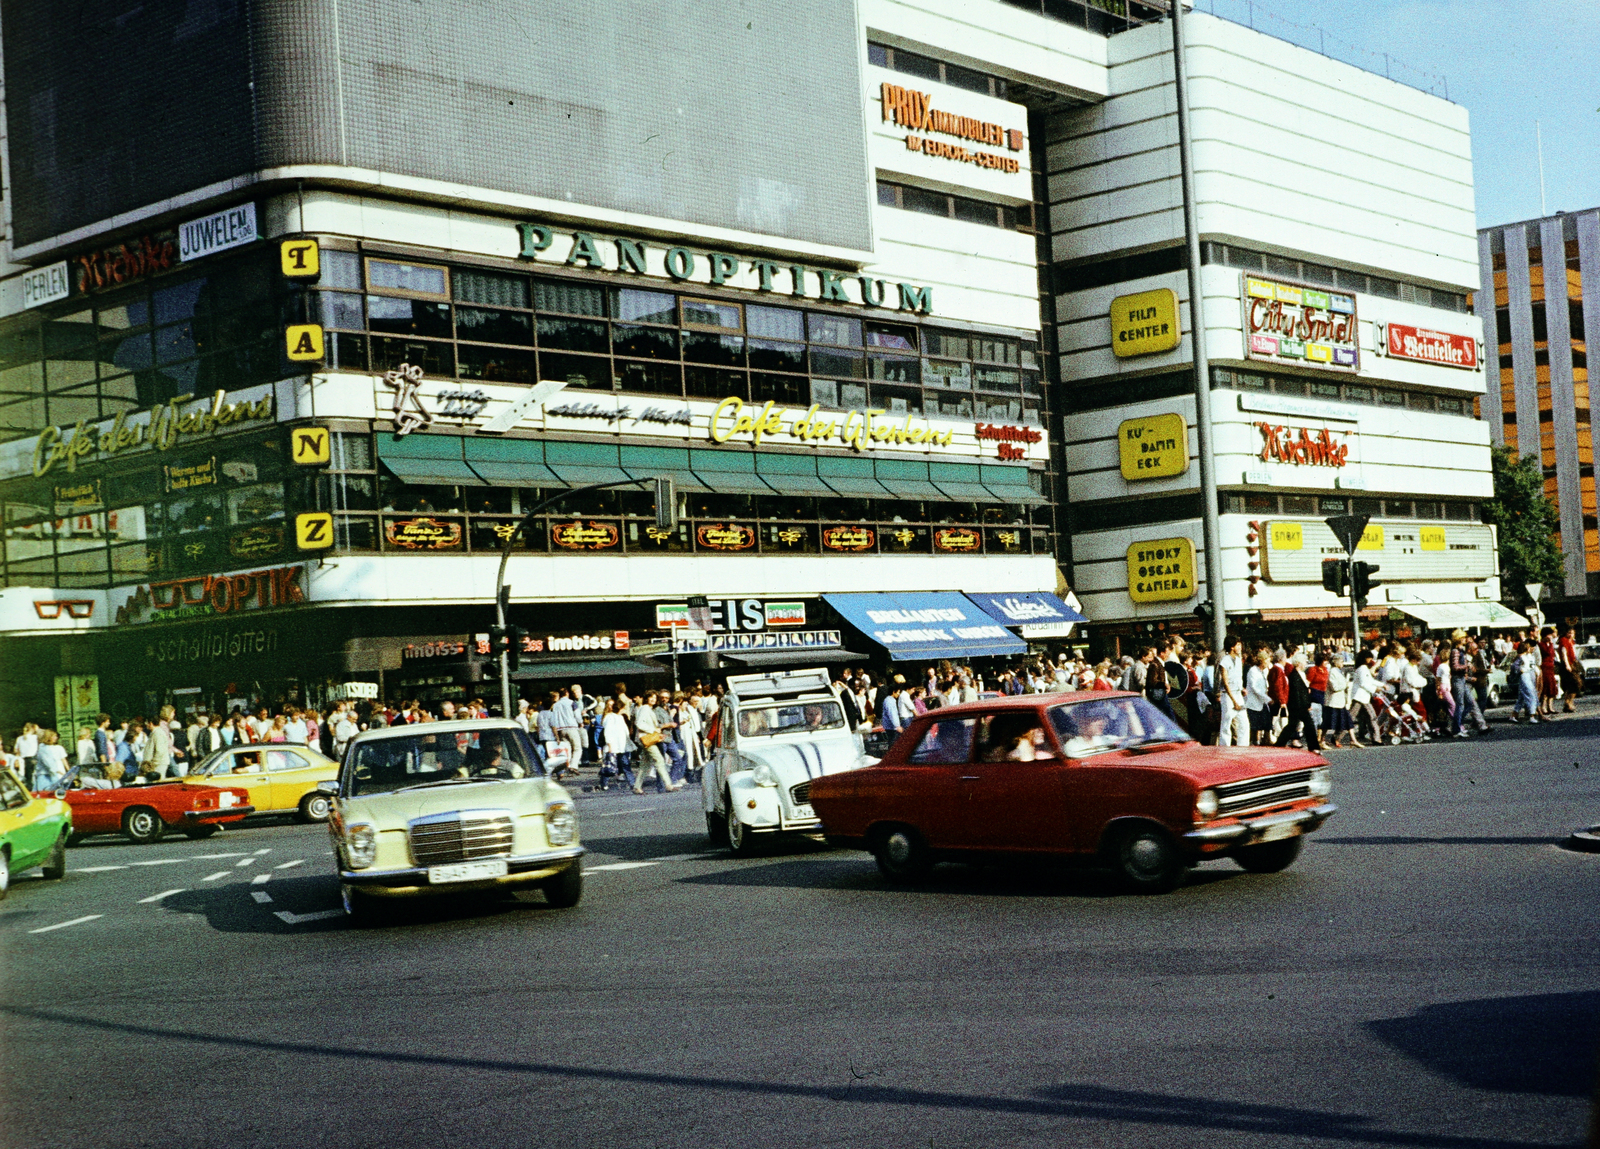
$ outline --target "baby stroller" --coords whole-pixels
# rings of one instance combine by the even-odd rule
[[[1378,717],[1378,729],[1376,733],[1379,741],[1387,740],[1392,744],[1405,742],[1419,743],[1427,739],[1431,732],[1427,721],[1414,707],[1411,698],[1391,699],[1387,693],[1376,692],[1372,699],[1372,706]]]

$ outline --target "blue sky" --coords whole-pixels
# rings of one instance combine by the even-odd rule
[[[1399,76],[1403,66],[1431,74],[1419,87],[1442,75],[1449,97],[1470,112],[1479,227],[1538,217],[1541,213],[1534,121],[1542,123],[1546,205],[1549,213],[1600,207],[1600,0],[1288,0],[1195,0],[1197,8],[1244,24],[1254,12],[1255,28],[1315,48],[1325,31],[1328,54],[1383,72],[1385,51],[1390,54]]]

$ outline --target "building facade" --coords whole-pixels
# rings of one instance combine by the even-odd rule
[[[1474,303],[1485,330],[1496,333],[1498,390],[1491,386],[1484,412],[1495,443],[1540,459],[1547,494],[1558,510],[1564,571],[1561,582],[1544,588],[1551,600],[1569,600],[1559,610],[1581,616],[1592,615],[1600,592],[1600,521],[1597,517],[1586,354],[1588,344],[1600,340],[1600,210],[1590,210],[1483,229],[1479,234],[1480,288]]]
[[[399,0],[148,5],[131,14],[3,1],[5,261],[0,280],[0,493],[5,525],[0,621],[9,649],[0,701],[7,716],[324,700],[343,688],[436,700],[484,693],[496,566],[509,540],[510,620],[525,628],[523,687],[666,680],[672,655],[690,677],[708,667],[1014,656],[1068,632],[1067,583],[1111,630],[1189,614],[1200,578],[1192,408],[1185,405],[1181,253],[1167,29],[1160,6],[1069,0],[866,0],[665,14],[651,2],[462,5],[447,18]],[[1224,483],[1228,611],[1265,619],[1327,609],[1315,576],[1321,513],[1369,508],[1401,602],[1460,604],[1496,596],[1492,531],[1475,520],[1489,483],[1477,361],[1443,364],[1402,337],[1476,352],[1477,322],[1461,305],[1472,267],[1470,167],[1461,110],[1318,57],[1284,63],[1285,45],[1197,14],[1192,71],[1221,101],[1203,127],[1202,227]],[[1318,313],[1329,331],[1314,341],[1243,329],[1251,299]],[[1122,478],[1117,444],[1129,422],[1146,424],[1148,450]],[[659,527],[649,484],[674,479],[680,524]],[[1127,309],[1122,357],[1112,347],[1112,298],[1171,290]],[[1132,601],[1129,554],[1142,548],[1151,597]]]

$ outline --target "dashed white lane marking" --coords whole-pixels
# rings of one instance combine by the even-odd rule
[[[304,863],[303,858],[278,864],[275,869],[281,870],[301,865]]]
[[[341,909],[334,909],[303,914],[297,914],[287,911],[277,911],[274,916],[287,924],[291,925],[343,916],[345,912]]]
[[[656,857],[649,859],[653,862],[673,862],[689,860],[705,860],[722,857],[719,853],[687,853]]]
[[[40,934],[53,931],[99,919],[104,915],[95,914],[85,916],[48,926],[28,931],[29,934]]]
[[[146,904],[159,902],[168,897],[181,892],[184,892],[184,888],[176,888],[170,890],[164,891],[155,895],[137,900],[141,904]]]
[[[74,873],[94,873],[105,872],[129,868],[127,865],[108,865],[106,866],[84,867],[78,867],[73,870]]]
[[[142,860],[130,863],[130,865],[143,866],[157,866],[171,864],[180,864],[190,859],[184,858],[170,858],[166,859]]]
[[[273,898],[264,891],[255,890],[250,892],[254,900],[259,904],[268,904],[273,902]]]
[[[268,872],[259,874],[252,878],[252,884],[257,885],[264,884],[269,881],[272,875]]]
[[[267,848],[262,848],[254,851],[254,855],[259,856],[271,852],[271,847]]]
[[[226,852],[189,856],[193,859],[204,860],[230,858],[238,857],[242,856],[242,852]]]
[[[231,875],[231,871],[224,870],[208,875],[202,880],[206,882],[214,881]]]
[[[255,857],[245,857],[235,863],[235,867],[239,868],[251,865],[257,860]]]
[[[622,816],[650,812],[659,808],[656,806],[641,808],[635,808],[626,810],[605,812],[595,815],[601,817],[607,817]]]
[[[653,861],[636,861],[634,862],[622,862],[592,867],[586,867],[584,873],[591,873],[609,871],[623,871],[654,866],[660,863]]]

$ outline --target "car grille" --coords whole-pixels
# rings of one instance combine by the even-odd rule
[[[410,851],[415,865],[424,866],[511,855],[514,839],[512,816],[507,810],[475,810],[428,816],[411,822],[408,829]]]
[[[1218,815],[1235,815],[1307,797],[1310,793],[1311,770],[1307,769],[1255,778],[1214,787],[1219,800]]]
[[[810,803],[811,780],[808,780],[797,784],[790,789],[790,794],[792,801],[795,805],[805,805]]]

